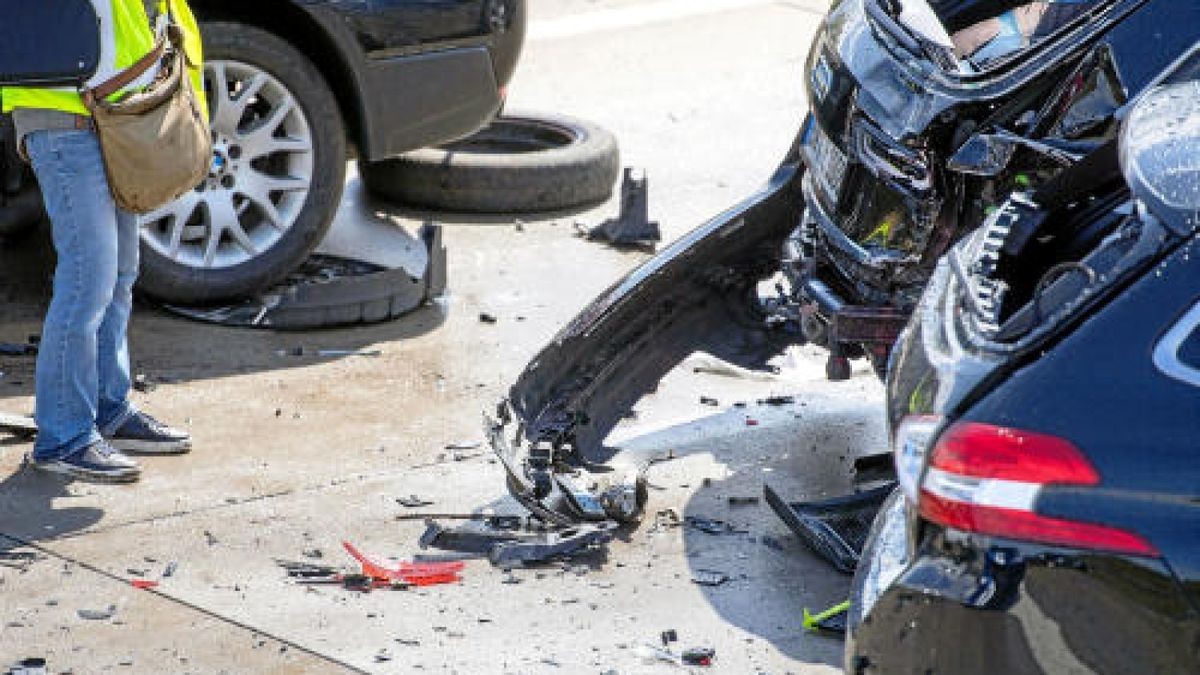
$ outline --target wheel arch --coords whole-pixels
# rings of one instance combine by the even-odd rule
[[[190,0],[190,4],[200,22],[229,21],[247,24],[278,36],[306,55],[321,74],[334,95],[346,126],[349,154],[360,154],[366,143],[366,121],[364,117],[362,83],[351,63],[345,50],[319,19],[290,0],[257,0],[251,3],[240,0]]]

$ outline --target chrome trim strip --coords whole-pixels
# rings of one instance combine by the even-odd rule
[[[1194,387],[1200,387],[1200,370],[1184,364],[1180,359],[1178,353],[1184,343],[1200,326],[1200,302],[1198,302],[1167,332],[1155,347],[1153,354],[1153,363],[1160,372],[1166,376]]]

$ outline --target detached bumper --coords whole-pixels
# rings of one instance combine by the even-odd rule
[[[493,416],[485,418],[486,434],[508,473],[508,489],[531,511],[553,522],[636,519],[644,502],[643,472],[654,458],[623,453],[602,443],[613,427],[643,395],[651,391],[668,371],[693,352],[704,351],[746,368],[761,368],[788,345],[802,340],[798,334],[770,323],[757,295],[757,283],[779,271],[784,241],[796,227],[802,202],[797,146],[762,191],[692,231],[601,294],[533,359]]]

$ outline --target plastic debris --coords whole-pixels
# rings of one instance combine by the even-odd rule
[[[707,666],[711,666],[715,655],[715,650],[711,648],[695,647],[684,651],[681,657],[682,662],[686,665]]]
[[[678,635],[676,630],[672,629],[661,632],[661,637],[662,643],[664,647],[668,647],[670,643],[678,641]]]
[[[649,218],[648,180],[643,169],[628,167],[623,172],[621,201],[619,216],[614,219],[609,219],[594,228],[588,229],[577,224],[580,234],[590,241],[601,241],[617,247],[651,248],[662,239],[660,225]]]
[[[729,576],[723,572],[712,570],[698,569],[693,571],[692,576],[692,581],[699,585],[712,587],[721,586],[730,580]]]
[[[396,498],[396,502],[407,508],[416,508],[433,505],[435,502],[421,498],[416,495],[411,495],[407,497]]]
[[[343,546],[350,555],[361,564],[363,574],[377,580],[404,582],[417,586],[426,586],[451,583],[461,581],[459,574],[465,567],[465,562],[459,561],[432,563],[393,563],[361,552],[348,542],[343,542]]]
[[[82,608],[77,610],[77,613],[80,618],[86,620],[107,620],[111,618],[116,614],[117,608],[115,604],[103,609],[90,609]]]
[[[734,527],[733,525],[725,521],[695,516],[687,516],[684,520],[687,525],[692,528],[710,535],[741,534],[747,534],[747,530]]]
[[[848,600],[815,614],[810,613],[806,607],[803,611],[803,628],[811,633],[820,631],[844,634],[846,630],[846,616],[850,607],[850,601]]]
[[[32,657],[24,659],[16,663],[6,671],[7,675],[47,675],[47,661],[43,658]]]
[[[160,584],[156,581],[138,578],[140,579],[132,579],[130,583],[132,587],[142,590],[149,590],[155,588]]]

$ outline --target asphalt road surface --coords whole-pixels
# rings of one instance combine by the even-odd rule
[[[444,303],[388,325],[294,334],[240,331],[185,322],[146,304],[133,320],[134,368],[159,386],[136,403],[195,434],[196,450],[186,457],[145,459],[143,482],[130,488],[68,484],[21,468],[29,443],[0,437],[0,667],[23,657],[46,657],[52,672],[241,672],[676,673],[678,666],[644,661],[640,648],[673,628],[682,647],[707,646],[717,649],[716,673],[823,673],[840,671],[841,643],[801,631],[801,609],[827,607],[845,598],[850,581],[809,554],[764,505],[729,507],[727,496],[757,495],[768,481],[795,499],[837,494],[847,486],[853,457],[883,444],[881,388],[864,366],[849,383],[825,383],[821,353],[806,349],[788,356],[782,376],[762,380],[719,376],[681,367],[638,407],[638,421],[619,430],[619,443],[672,449],[678,459],[652,468],[648,518],[602,553],[570,565],[514,571],[515,584],[483,561],[469,562],[460,584],[366,594],[292,586],[272,560],[320,554],[322,564],[350,564],[339,543],[346,539],[378,555],[412,558],[422,526],[395,498],[418,494],[437,512],[512,511],[499,468],[480,448],[455,455],[446,445],[481,440],[480,412],[502,397],[527,360],[594,295],[647,257],[603,248],[574,237],[574,222],[595,223],[616,213],[615,201],[580,214],[514,218],[450,217],[408,212],[365,199],[352,177],[336,237],[368,221],[412,231],[429,217],[446,222],[452,293]],[[534,0],[530,40],[511,92],[512,108],[579,115],[609,127],[620,138],[623,164],[644,168],[649,178],[652,213],[669,241],[742,198],[768,178],[802,122],[802,62],[825,3],[815,0]],[[20,341],[39,331],[51,263],[44,237],[35,236],[0,254],[0,341]],[[32,361],[26,357],[0,357],[0,411],[23,413],[32,410]],[[731,520],[749,534],[714,536],[684,528],[653,527],[657,510]],[[380,350],[379,356],[291,356],[295,348]],[[712,589],[690,582],[696,569],[722,570],[732,580]],[[795,404],[764,408],[753,401],[773,394],[796,396]],[[113,607],[110,618],[84,619],[78,611]],[[154,592],[130,587],[134,577],[159,580]],[[717,398],[720,407],[699,405],[700,395]],[[481,311],[498,317],[495,325],[478,321]]]

